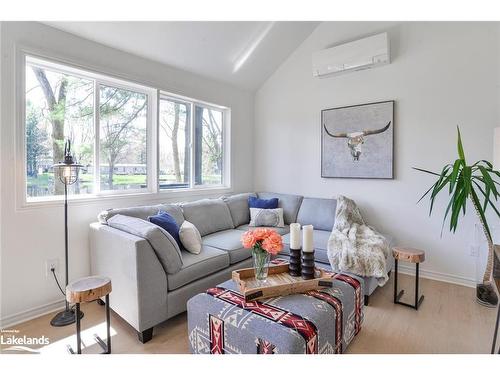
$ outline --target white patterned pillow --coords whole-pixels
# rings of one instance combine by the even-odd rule
[[[260,227],[258,226],[269,227],[284,227],[283,210],[282,208],[270,209],[250,208],[250,215],[251,217],[250,221],[249,226]]]
[[[185,249],[189,252],[195,254],[200,254],[202,246],[202,239],[200,233],[194,224],[185,220],[181,226],[179,232],[180,241]]]

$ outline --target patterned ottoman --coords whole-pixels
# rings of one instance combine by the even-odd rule
[[[189,341],[191,353],[216,354],[278,354],[312,354],[343,353],[356,334],[360,331],[364,312],[362,279],[351,275],[331,273],[333,287],[323,290],[267,299],[259,301],[245,302],[244,298],[238,291],[236,284],[231,280],[210,289],[190,299],[187,304]]]

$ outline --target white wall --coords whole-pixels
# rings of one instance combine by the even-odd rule
[[[257,92],[255,100],[255,118],[254,167],[255,189],[286,192],[319,197],[331,197],[341,194],[351,197],[357,201],[367,221],[381,231],[392,234],[400,245],[409,245],[427,250],[427,261],[421,266],[426,276],[472,285],[475,278],[475,258],[470,256],[471,234],[475,220],[471,210],[455,235],[444,232],[440,238],[441,221],[446,198],[440,200],[432,217],[428,217],[428,204],[415,205],[417,200],[433,181],[429,176],[412,170],[413,166],[436,170],[456,158],[456,124],[460,125],[468,160],[492,159],[492,142],[493,128],[498,125],[499,46],[497,24],[489,23],[413,23],[325,22],[320,25]],[[395,99],[395,180],[325,179],[320,178],[320,111],[327,108]],[[393,63],[387,66],[323,79],[313,78],[311,72],[311,52],[381,31],[389,31],[392,47]]]
[[[2,268],[2,256],[1,258],[2,250],[2,243],[3,245],[2,236],[2,206],[3,206],[1,197],[3,189],[2,184],[2,177],[0,172],[0,285],[2,282],[1,272]],[[0,71],[1,73],[3,59],[2,58],[1,49],[2,51],[2,36],[3,22],[0,22]],[[1,86],[3,79],[0,73],[0,126],[1,124],[1,117],[3,112],[1,104],[2,102],[2,93]],[[2,296],[1,285],[0,287],[0,315],[1,317],[2,305]],[[0,128],[0,146],[2,143],[2,138],[1,125]],[[0,168],[2,165],[2,154],[0,149]]]
[[[20,209],[15,203],[15,189],[24,189],[24,186],[16,186],[14,164],[23,160],[15,160],[15,140],[14,133],[16,125],[15,108],[15,52],[16,45],[35,48],[48,55],[52,55],[94,68],[105,73],[128,76],[139,82],[186,96],[230,107],[232,111],[231,134],[233,192],[252,190],[252,178],[253,102],[253,94],[239,89],[138,57],[71,35],[41,24],[30,22],[3,22],[1,37],[1,163],[1,201],[2,205],[0,241],[1,255],[1,294],[0,327],[57,307],[62,299],[53,280],[45,276],[45,260],[59,257],[59,265],[62,270],[64,249],[63,214],[62,205],[27,209]],[[151,198],[127,198],[111,200],[102,200],[89,203],[72,203],[70,209],[70,278],[76,278],[89,274],[88,224],[95,220],[97,213],[106,208],[141,204],[145,201],[152,202]],[[186,200],[194,197],[182,196],[171,200]],[[168,201],[166,197],[159,201]]]

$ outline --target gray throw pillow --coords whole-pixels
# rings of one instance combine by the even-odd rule
[[[266,227],[284,227],[283,210],[282,208],[270,209],[250,208],[250,214],[251,218],[250,221],[249,226],[257,227],[261,226]]]
[[[107,224],[111,227],[124,231],[145,239],[149,242],[156,254],[165,271],[170,274],[176,273],[183,267],[181,252],[177,243],[171,235],[162,228],[148,221],[138,218],[117,214],[107,220]]]

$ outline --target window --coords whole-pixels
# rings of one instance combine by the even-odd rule
[[[138,189],[147,188],[147,98],[145,94],[110,86],[102,85],[99,92],[100,154],[100,191],[113,190]]]
[[[222,185],[223,160],[223,112],[216,109],[195,105],[195,185]]]
[[[190,103],[172,99],[161,98],[160,102],[159,111],[159,189],[186,188],[190,187],[191,171],[191,165],[190,161],[191,151],[191,122],[190,117],[191,107]]]
[[[159,125],[159,189],[169,189],[224,186],[224,131],[225,109],[211,106],[191,101],[177,99],[165,95],[160,98]]]
[[[158,90],[96,73],[26,55],[24,77],[24,119],[25,197],[28,202],[50,200],[63,194],[64,187],[59,180],[54,178],[53,165],[63,160],[64,144],[66,139],[71,140],[73,154],[78,162],[83,165],[78,183],[69,186],[69,195],[90,196],[125,194],[141,192],[154,193],[181,190],[228,187],[229,181],[228,145],[225,143],[230,109],[162,92],[158,97]]]
[[[153,91],[150,89],[86,72],[33,58],[27,56],[25,74],[25,133],[26,155],[26,193],[28,200],[43,197],[62,195],[65,187],[55,177],[51,166],[63,160],[64,141],[68,138],[72,143],[72,150],[77,161],[83,165],[78,182],[69,187],[69,193],[74,195],[95,194],[127,190],[128,192],[148,190],[148,130],[151,119],[149,115],[148,104]]]
[[[32,197],[59,195],[64,193],[64,188],[59,181],[54,179],[52,165],[58,163],[63,160],[64,141],[65,137],[71,139],[73,146],[73,151],[78,161],[84,165],[79,183],[70,188],[72,194],[86,194],[93,193],[94,133],[93,81],[70,74],[29,63],[26,67],[26,108],[25,112],[27,196]]]

